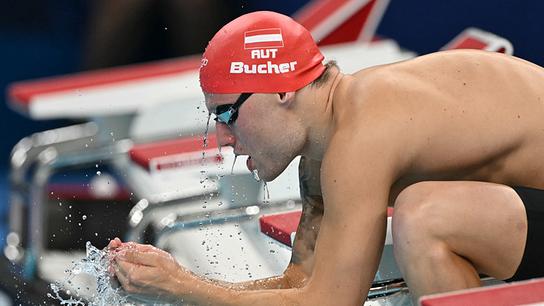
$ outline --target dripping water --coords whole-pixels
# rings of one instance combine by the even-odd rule
[[[208,138],[209,128],[211,116],[211,112],[209,112],[208,115],[206,126],[206,128],[204,134],[203,141],[203,145],[204,149],[206,149],[208,145]]]
[[[229,174],[233,175],[234,171],[235,164],[237,160],[238,155],[235,155],[233,163],[231,169],[231,173]]]
[[[206,126],[203,137],[203,147],[201,161],[201,167],[203,167],[204,169],[206,154],[206,149],[208,146],[208,141],[209,127],[211,115],[211,112],[208,112],[208,116]],[[206,171],[205,170],[201,170],[200,172],[203,177],[201,177],[200,182],[202,184],[208,179],[206,175]],[[203,188],[205,187],[204,185]]]
[[[268,204],[270,201],[270,195],[269,190],[267,184],[267,182],[263,181],[263,202],[264,204]]]

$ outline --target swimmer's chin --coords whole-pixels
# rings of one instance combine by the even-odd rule
[[[249,156],[247,160],[247,167],[249,171],[253,173],[255,180],[264,182],[268,182],[272,181],[278,177],[285,169],[285,167],[281,169],[275,169],[265,168],[261,166],[257,166],[257,165],[254,159]]]
[[[268,171],[264,170],[258,170],[258,173],[259,181],[266,182],[270,182],[276,179],[283,171],[275,172]]]

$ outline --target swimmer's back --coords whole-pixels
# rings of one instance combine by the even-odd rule
[[[409,61],[366,69],[355,74],[350,85],[344,86],[344,99],[352,102],[335,105],[340,130],[373,133],[379,139],[401,143],[399,150],[411,166],[403,176],[402,185],[425,179],[455,179],[487,181],[544,188],[544,164],[534,165],[534,156],[544,156],[544,68],[514,57],[488,52],[469,50],[458,50],[430,54]],[[532,175],[527,174],[527,169],[532,169]]]
[[[495,106],[502,103],[513,103],[519,106],[519,103],[530,102],[531,98],[538,100],[544,98],[544,68],[516,57],[493,52],[474,50],[454,50],[433,53],[410,60],[394,64],[381,66],[360,72],[355,76],[367,73],[377,74],[376,77],[388,79],[395,82],[399,90],[415,91],[419,94],[427,94],[432,95],[435,89],[437,94],[442,94],[444,98],[454,98],[456,103],[473,102],[475,98],[481,103],[491,102]],[[419,88],[423,92],[417,92]]]
[[[439,52],[420,57],[412,61],[407,61],[396,66],[399,72],[403,71],[423,80],[434,83],[444,89],[450,89],[460,94],[464,91],[454,85],[468,87],[463,89],[469,93],[471,89],[477,90],[478,95],[488,92],[493,95],[499,93],[504,94],[519,92],[526,94],[537,93],[544,94],[544,68],[516,57],[494,52],[490,52],[475,50],[454,50],[450,51]]]

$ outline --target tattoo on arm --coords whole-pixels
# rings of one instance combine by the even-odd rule
[[[291,263],[296,264],[301,264],[313,256],[313,254],[323,212],[323,200],[321,192],[320,179],[320,161],[310,160],[302,157],[299,166],[299,174],[300,188],[303,208],[300,222],[298,227],[292,254]]]

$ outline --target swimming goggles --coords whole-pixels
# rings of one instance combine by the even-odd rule
[[[213,119],[217,122],[223,123],[230,126],[234,123],[238,116],[238,111],[241,106],[253,93],[242,93],[235,102],[234,104],[228,104],[220,105],[216,107],[216,113],[215,111],[216,117]]]

